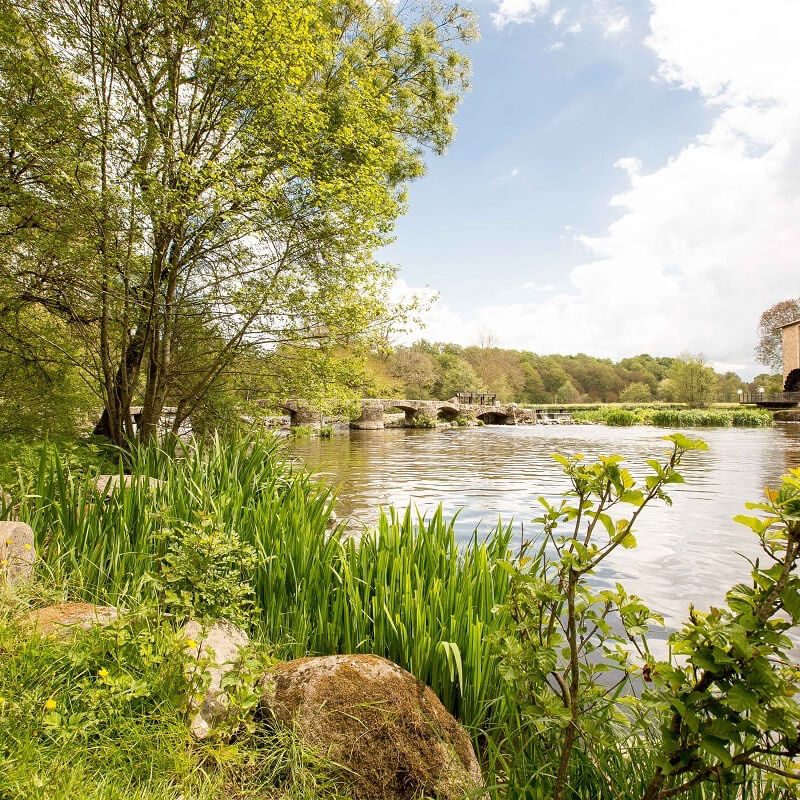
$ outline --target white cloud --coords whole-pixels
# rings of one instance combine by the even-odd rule
[[[643,166],[641,160],[636,157],[626,157],[618,159],[613,166],[624,170],[633,183],[633,180],[640,174]]]
[[[548,51],[552,52],[560,50],[564,48],[565,44],[563,40],[559,40],[548,47]]]
[[[744,373],[753,373],[752,351],[758,314],[773,302],[798,293],[800,282],[800,52],[795,36],[800,27],[800,4],[795,0],[652,0],[651,33],[646,41],[659,60],[661,77],[700,94],[717,111],[711,127],[653,172],[643,172],[641,162],[631,155],[616,162],[629,175],[629,186],[610,201],[621,215],[602,235],[578,237],[591,257],[568,274],[568,289],[527,303],[483,305],[467,321],[443,303],[435,305],[429,317],[443,338],[470,341],[480,327],[491,323],[501,344],[547,352],[586,352],[615,357],[646,351],[656,354],[702,351],[719,364],[745,365]]]
[[[519,175],[519,169],[515,167],[510,170],[497,176],[495,179],[495,182],[500,183],[504,183],[511,180],[515,178]]]
[[[582,26],[580,22],[576,22],[567,28],[567,32],[571,34],[579,34],[582,30]]]
[[[605,36],[608,37],[617,35],[627,30],[630,24],[630,19],[626,14],[616,13],[605,17],[602,21]]]
[[[497,9],[490,15],[495,26],[501,28],[510,23],[518,23],[532,22],[549,7],[549,0],[497,0]]]
[[[562,23],[567,12],[567,8],[560,8],[552,15],[551,20],[555,27],[559,27]]]

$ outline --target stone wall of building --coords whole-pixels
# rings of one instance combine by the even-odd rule
[[[798,321],[788,326],[782,328],[783,370],[784,382],[791,371],[800,368],[800,319]]]

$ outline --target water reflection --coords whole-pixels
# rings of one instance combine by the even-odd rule
[[[338,513],[368,525],[374,520],[379,506],[416,504],[423,511],[442,503],[448,516],[458,513],[457,532],[466,540],[477,526],[486,531],[500,518],[530,527],[537,496],[554,497],[567,486],[551,452],[582,452],[588,457],[617,451],[627,459],[634,474],[643,474],[646,459],[665,449],[662,429],[640,427],[619,429],[600,426],[534,426],[419,431],[411,430],[360,431],[337,437],[293,442],[290,448],[322,476],[340,486]],[[639,594],[673,625],[684,619],[688,602],[703,608],[722,599],[726,587],[746,577],[748,568],[742,557],[756,555],[753,535],[730,519],[742,510],[744,501],[760,497],[765,485],[775,485],[786,470],[800,465],[800,426],[784,425],[769,429],[717,429],[686,432],[707,439],[709,452],[688,454],[683,470],[687,484],[673,488],[674,505],[649,508],[637,528],[638,547],[632,551],[617,551],[609,558],[600,577],[604,581],[622,580],[629,591]]]

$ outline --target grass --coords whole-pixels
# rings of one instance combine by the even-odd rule
[[[325,767],[287,734],[249,732],[228,745],[189,746],[179,654],[170,629],[152,622],[153,582],[177,527],[203,518],[255,547],[258,562],[250,577],[257,603],[251,634],[279,658],[331,653],[372,652],[393,660],[427,683],[470,731],[484,763],[489,800],[544,800],[551,796],[556,730],[535,731],[510,682],[502,674],[491,642],[507,621],[494,610],[507,598],[509,576],[502,563],[513,557],[512,528],[500,524],[484,539],[457,547],[453,524],[439,511],[425,518],[411,511],[381,513],[376,529],[358,537],[327,529],[335,499],[334,491],[283,461],[277,441],[253,438],[236,441],[215,440],[192,447],[141,448],[116,464],[142,478],[102,499],[96,494],[93,471],[64,462],[52,448],[41,451],[38,465],[19,474],[13,490],[21,517],[35,528],[41,583],[74,597],[132,608],[123,647],[100,632],[90,632],[65,648],[35,638],[22,641],[8,615],[0,616],[0,694],[6,699],[0,718],[0,796],[62,800],[73,797],[205,800],[222,796],[326,800],[338,796]],[[614,747],[591,742],[576,756],[571,798],[636,800],[652,768],[652,749],[644,737],[620,736]],[[695,789],[686,797],[775,800],[780,796],[753,774],[744,789]],[[99,669],[145,683],[138,696],[117,696],[109,706],[96,680]],[[48,725],[43,703],[54,696],[66,725]]]
[[[704,409],[668,408],[644,405],[637,407],[624,407],[610,405],[591,410],[577,411],[572,415],[575,422],[607,424],[613,426],[650,425],[674,429],[692,427],[770,427],[773,423],[771,412],[761,409],[746,409],[738,407],[726,408],[715,407]]]
[[[186,677],[184,643],[176,632],[152,607],[140,606],[109,628],[81,632],[68,644],[23,633],[14,621],[14,614],[42,598],[26,597],[4,605],[0,621],[0,698],[0,797],[21,800],[175,800],[213,800],[226,795],[242,800],[336,800],[344,796],[335,786],[332,767],[308,751],[291,732],[263,728],[240,732],[233,742],[217,740],[194,746],[187,731],[189,685]]]
[[[485,654],[485,638],[498,623],[491,609],[503,598],[508,578],[495,564],[508,556],[512,529],[499,526],[485,541],[473,540],[465,549],[457,547],[453,521],[446,521],[440,511],[424,519],[413,512],[381,514],[376,530],[358,539],[327,528],[336,496],[331,489],[280,461],[276,442],[252,438],[234,445],[218,440],[189,449],[183,456],[153,448],[136,451],[128,465],[133,474],[157,478],[164,483],[152,487],[146,479],[119,488],[107,501],[99,503],[92,474],[73,475],[56,456],[45,456],[23,489],[19,517],[33,526],[43,566],[57,582],[70,581],[78,597],[116,604],[122,599],[147,595],[147,576],[157,569],[167,550],[170,530],[204,516],[256,548],[258,564],[252,579],[258,605],[257,628],[282,656],[295,657],[309,653],[372,652],[394,660],[431,686],[450,709],[472,726],[483,724],[487,702],[498,682],[497,671]]]

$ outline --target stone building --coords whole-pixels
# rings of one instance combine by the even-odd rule
[[[800,392],[800,319],[781,326],[782,339],[784,391],[791,392]]]

